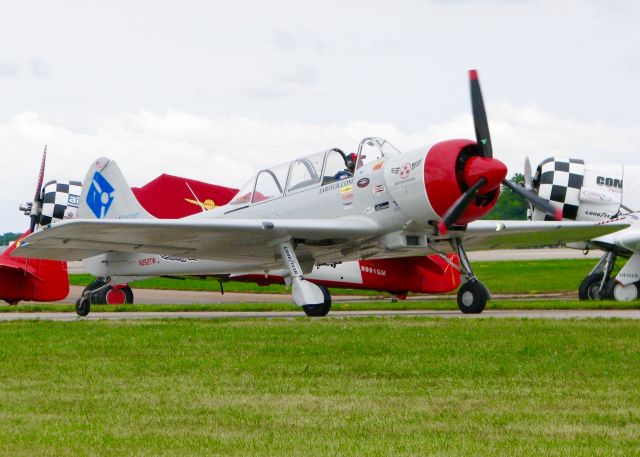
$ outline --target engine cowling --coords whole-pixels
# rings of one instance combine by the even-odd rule
[[[487,181],[457,219],[456,224],[463,225],[482,217],[490,211],[497,202],[500,191],[500,184],[506,175],[507,167],[497,159],[483,157],[477,143],[470,140],[459,139],[440,142],[428,149],[422,148],[395,156],[390,157],[385,165],[385,182],[394,199],[406,214],[416,222],[422,225],[442,220],[445,214],[462,194],[478,180],[482,178]]]

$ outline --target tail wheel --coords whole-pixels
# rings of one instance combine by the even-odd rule
[[[476,314],[480,313],[484,310],[488,298],[488,294],[486,288],[481,282],[472,280],[464,284],[459,288],[457,296],[457,302],[460,310],[466,314]]]
[[[83,296],[76,301],[75,308],[77,315],[82,316],[86,316],[89,314],[90,310],[90,303],[88,299],[87,298]]]
[[[579,287],[579,300],[600,300],[604,299],[605,293],[605,287],[600,288],[603,278],[603,273],[595,273],[587,276],[582,282]]]
[[[310,317],[319,317],[326,316],[329,312],[331,308],[332,302],[330,293],[326,286],[318,285],[318,287],[322,290],[324,298],[324,302],[319,304],[313,305],[306,305],[302,307],[306,315]]]
[[[619,284],[613,277],[607,281],[604,290],[604,298],[617,301],[630,301],[638,299],[640,292],[638,288],[638,282],[626,285]]]

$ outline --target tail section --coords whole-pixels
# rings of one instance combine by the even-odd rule
[[[83,183],[81,199],[78,214],[79,218],[90,219],[150,219],[155,218],[141,206],[124,177],[116,162],[104,157],[102,157],[94,161],[87,174]]]

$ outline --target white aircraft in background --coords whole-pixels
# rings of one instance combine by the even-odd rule
[[[559,215],[557,209],[532,193],[504,179],[507,167],[493,156],[487,121],[476,71],[470,71],[472,107],[477,140],[449,140],[403,153],[381,138],[366,138],[359,144],[356,162],[351,164],[344,152],[336,148],[259,171],[227,205],[181,219],[155,219],[138,203],[115,162],[103,157],[94,161],[84,181],[77,219],[59,222],[27,237],[14,252],[19,256],[68,260],[88,259],[115,268],[144,253],[214,261],[211,273],[269,272],[284,269],[294,302],[310,316],[326,316],[332,304],[328,292],[304,278],[317,265],[327,265],[352,260],[437,255],[447,262],[446,250],[458,254],[463,283],[458,292],[458,305],[463,312],[481,313],[489,296],[488,291],[474,274],[464,248],[481,249],[552,245],[593,238],[627,227],[626,223],[491,221],[476,221],[492,209],[498,199],[501,182],[550,214]],[[78,314],[88,313],[90,302],[81,299],[77,305]]]
[[[535,175],[531,176],[531,168],[527,159],[525,163],[525,188],[532,190],[563,212],[562,216],[564,220],[593,221],[608,220],[625,216],[629,222],[640,221],[636,211],[640,210],[640,165],[603,164],[587,163],[580,159],[548,158],[538,165]],[[576,243],[570,243],[568,247],[585,250],[596,248],[604,251],[603,256],[579,286],[579,297],[583,300],[613,299],[619,301],[634,300],[640,298],[640,224],[636,223],[629,228],[607,235]],[[537,221],[548,219],[544,211],[534,207],[529,213],[530,219]],[[611,275],[618,257],[629,258],[624,266],[615,276]]]

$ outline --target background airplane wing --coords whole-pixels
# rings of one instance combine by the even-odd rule
[[[564,245],[571,242],[584,241],[627,228],[629,223],[622,221],[608,222],[604,223],[565,221],[493,221],[484,220],[472,222],[468,225],[466,231],[460,232],[460,236],[463,240],[463,244],[466,250],[477,250],[523,248],[531,248],[560,245]]]
[[[353,217],[336,220],[255,220],[251,219],[183,220],[72,220],[59,222],[26,238],[16,250],[15,256],[61,260],[77,260],[110,251],[151,253],[264,265],[274,262],[274,251],[279,240],[291,237],[312,240],[320,245],[333,243],[337,240],[351,240],[367,236],[380,229],[375,223],[365,218]]]

